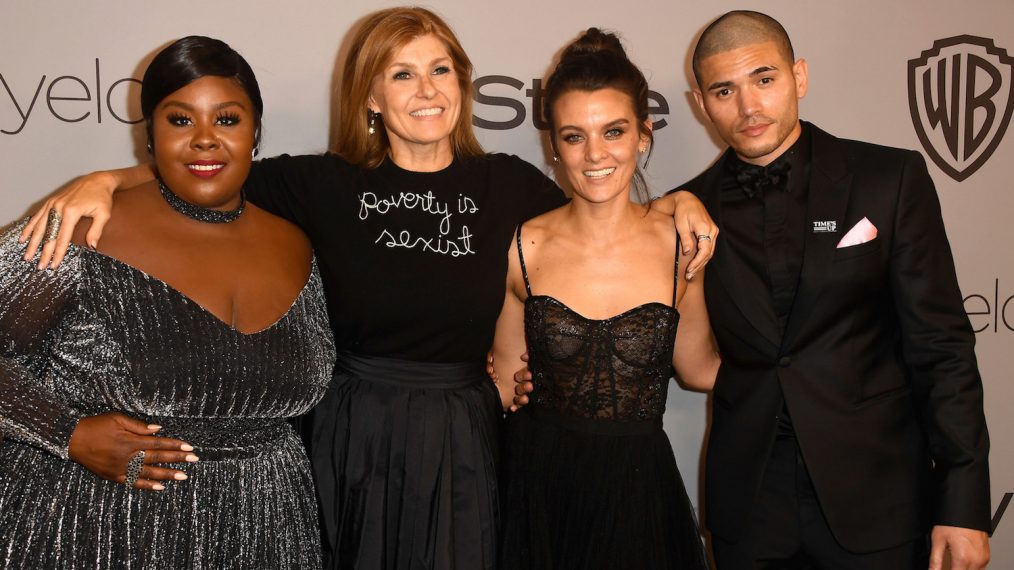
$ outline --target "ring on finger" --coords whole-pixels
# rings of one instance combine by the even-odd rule
[[[712,237],[710,235],[706,234],[698,234],[697,236],[697,240],[700,241],[712,241]]]
[[[55,240],[56,239],[60,229],[62,221],[62,215],[55,209],[50,209],[47,216],[47,221],[45,229],[43,241],[47,243]]]
[[[133,487],[139,478],[144,464],[145,450],[140,450],[133,455],[127,464],[126,473],[126,477],[123,484],[128,487]]]

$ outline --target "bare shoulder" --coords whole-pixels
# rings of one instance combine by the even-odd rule
[[[106,222],[99,243],[99,249],[113,248],[118,249],[147,243],[152,227],[165,217],[166,213],[162,207],[163,201],[154,182],[147,182],[130,188],[118,191],[113,194],[110,216]],[[91,228],[94,219],[84,216],[78,222],[72,234],[71,242],[83,246],[86,242],[86,234]]]
[[[646,229],[651,235],[654,242],[669,251],[675,251],[677,236],[676,228],[672,216],[653,207],[645,214]]]
[[[252,228],[259,245],[278,249],[287,252],[291,255],[309,258],[312,248],[309,238],[298,226],[280,217],[274,215],[248,202],[247,203],[245,215],[249,216],[248,222]]]
[[[563,206],[539,215],[527,221],[522,224],[522,235],[526,241],[535,240],[540,241],[546,237],[554,227],[558,227],[562,214],[563,209],[567,207]]]

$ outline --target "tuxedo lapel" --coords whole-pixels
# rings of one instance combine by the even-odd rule
[[[843,227],[851,192],[852,174],[848,169],[835,138],[809,123],[812,132],[811,145],[811,169],[802,264],[798,286],[791,313],[786,329],[783,346],[789,346],[811,313],[821,294],[820,279],[831,271],[836,245],[848,228]],[[830,223],[834,223],[834,231],[829,231]]]
[[[723,288],[735,306],[758,333],[776,347],[780,345],[780,332],[769,291],[764,287],[752,287],[737,270],[737,261],[728,244],[723,245],[719,243],[715,250],[714,258],[709,265],[709,273],[716,274],[717,280],[706,276],[705,287],[716,286]],[[726,162],[733,154],[729,148],[713,167],[707,172],[704,184],[706,191],[703,201],[721,231],[724,231],[721,203],[721,181]],[[711,307],[710,311],[718,311],[719,307]]]

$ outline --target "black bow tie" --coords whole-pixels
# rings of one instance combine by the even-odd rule
[[[774,162],[765,167],[758,166],[736,161],[733,164],[737,182],[748,197],[752,198],[756,195],[763,197],[765,192],[773,190],[787,191],[788,174],[792,164],[786,160]]]

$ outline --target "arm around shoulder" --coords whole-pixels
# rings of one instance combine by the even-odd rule
[[[84,217],[93,218],[85,239],[87,244],[94,249],[98,244],[103,228],[111,213],[113,193],[118,190],[130,188],[154,179],[155,175],[152,165],[138,165],[120,169],[94,172],[74,179],[46,201],[32,217],[21,233],[20,241],[28,241],[24,259],[34,256],[40,244],[43,246],[39,256],[38,267],[58,268],[65,255],[75,228],[80,219]],[[49,223],[56,223],[59,228],[56,239],[43,242]]]
[[[664,196],[654,201],[653,207],[663,214],[672,215],[678,232],[683,253],[694,253],[695,255],[684,265],[686,277],[691,278],[702,270],[712,256],[719,232],[719,228],[711,218],[706,208],[699,198],[689,191],[676,189],[669,192]]]

